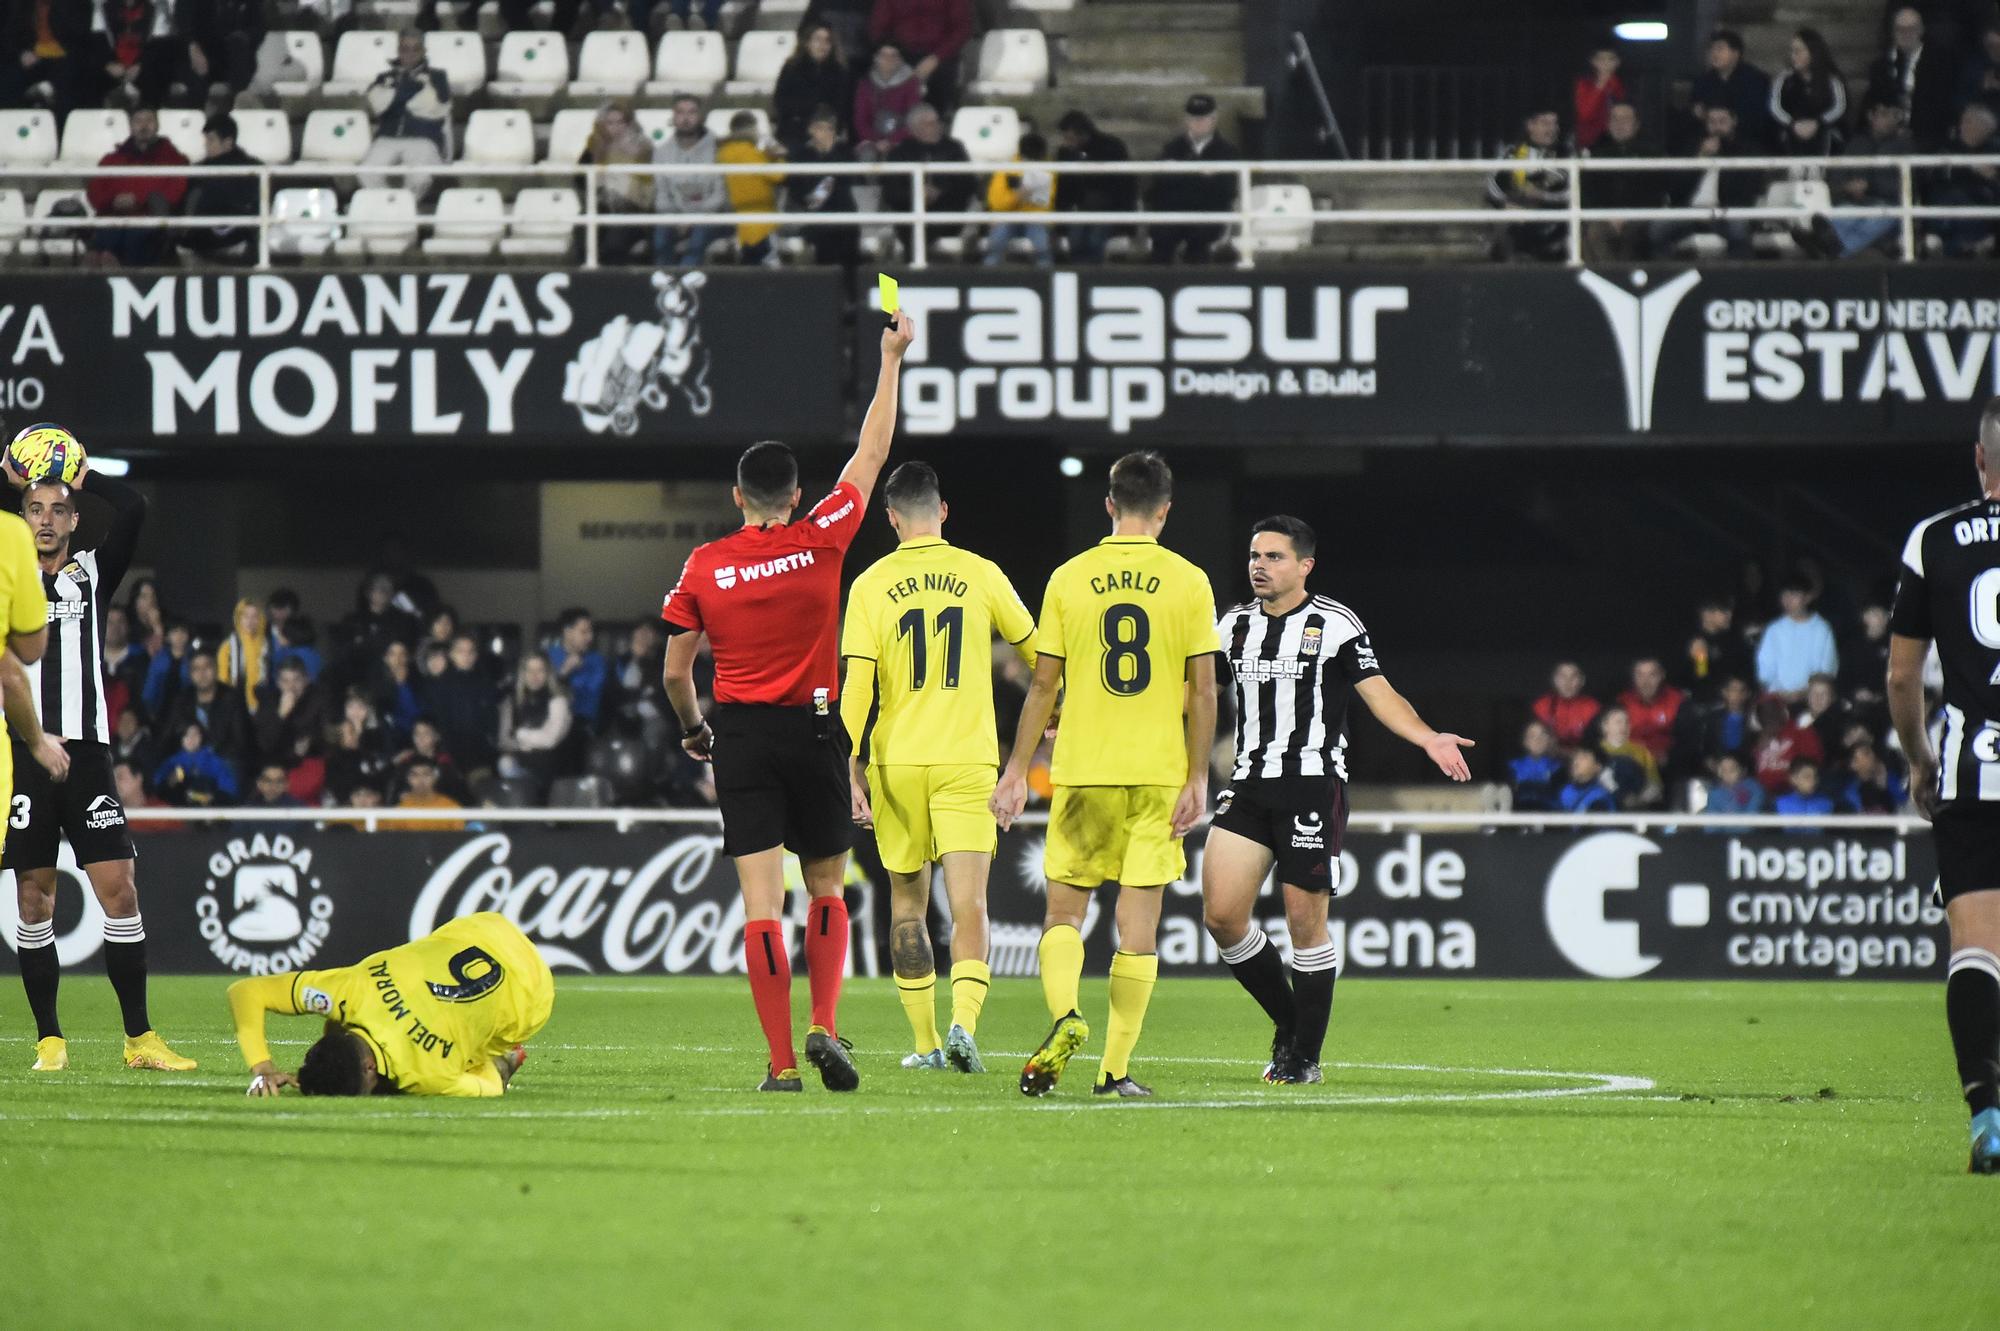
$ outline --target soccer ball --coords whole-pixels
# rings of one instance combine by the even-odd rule
[[[13,468],[31,484],[53,478],[71,486],[75,484],[88,459],[84,447],[69,431],[57,425],[43,423],[30,426],[18,433],[8,446],[7,453]]]

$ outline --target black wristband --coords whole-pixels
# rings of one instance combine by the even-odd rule
[[[690,727],[684,728],[683,739],[690,739],[696,737],[709,725],[704,718]]]

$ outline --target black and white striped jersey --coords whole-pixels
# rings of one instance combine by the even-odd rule
[[[131,562],[145,514],[144,496],[117,480],[92,473],[86,480],[84,492],[108,502],[112,510],[109,529],[81,548],[74,537],[87,534],[81,523],[73,537],[68,559],[42,576],[49,607],[47,646],[40,661],[25,667],[46,733],[74,741],[110,742],[102,643],[104,619]]]
[[[1927,518],[1911,531],[1903,553],[1901,575],[1891,620],[1893,634],[1935,642],[1943,675],[1943,708],[1938,740],[1940,797],[1945,802],[2000,801],[2000,500],[1981,499]]]
[[[1344,718],[1353,685],[1382,673],[1369,634],[1353,611],[1328,597],[1310,596],[1291,612],[1273,616],[1257,600],[1233,607],[1219,619],[1218,634],[1235,689],[1236,716],[1234,781],[1260,777],[1333,776],[1346,779]]]

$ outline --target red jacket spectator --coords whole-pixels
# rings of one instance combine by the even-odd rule
[[[1686,697],[1680,690],[1664,684],[1655,691],[1650,701],[1643,698],[1637,689],[1629,689],[1619,695],[1618,702],[1631,718],[1633,740],[1653,753],[1656,759],[1664,762],[1672,746],[1676,721]]]
[[[1569,749],[1581,744],[1602,708],[1596,700],[1586,695],[1564,698],[1552,691],[1536,700],[1532,709],[1535,716],[1554,731],[1559,745]]]
[[[1820,763],[1825,756],[1820,740],[1812,729],[1796,725],[1787,718],[1781,726],[1766,731],[1754,750],[1755,777],[1769,795],[1775,796],[1791,789],[1790,773],[1791,764],[1800,757]]]
[[[138,212],[146,212],[149,196],[159,196],[168,212],[178,209],[187,191],[187,180],[183,174],[133,177],[99,177],[92,179],[88,187],[88,197],[94,211],[100,215],[114,212],[116,199],[127,193],[135,197]],[[151,166],[168,167],[187,167],[188,159],[165,137],[155,137],[143,148],[135,138],[130,138],[102,158],[98,165],[105,167]]]
[[[971,9],[968,0],[875,0],[869,30],[871,42],[895,42],[913,61],[928,56],[943,62],[956,58],[971,36]]]
[[[1575,79],[1573,97],[1575,120],[1574,137],[1577,147],[1586,149],[1593,146],[1606,132],[1610,111],[1613,105],[1627,100],[1625,87],[1615,72],[1603,84],[1591,75],[1580,75]]]

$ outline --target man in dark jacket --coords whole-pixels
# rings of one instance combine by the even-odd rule
[[[1984,164],[1950,166],[1930,193],[1930,202],[1942,206],[2000,207],[2000,167]],[[2000,117],[1984,102],[1972,102],[1960,113],[1958,132],[1945,151],[1954,156],[1982,156],[2000,153]],[[1972,258],[1983,242],[2000,231],[1991,218],[1940,218],[1930,224],[1942,239],[1948,258]]]
[[[176,7],[176,25],[187,40],[188,84],[219,109],[227,109],[235,94],[248,87],[256,71],[258,53],[268,25],[261,0],[182,0]]]
[[[1941,43],[1934,45],[1926,43],[1924,19],[1915,7],[1898,8],[1891,21],[1891,47],[1871,65],[1867,95],[1869,101],[1892,101],[1904,110],[1908,130],[1922,152],[1938,151],[1953,128],[1959,70],[1948,47]]]
[[[92,49],[92,17],[88,0],[13,0],[5,6],[4,30],[0,32],[0,107],[41,106],[53,111],[60,121],[84,99],[83,92],[98,85],[89,68]]]
[[[1236,208],[1237,174],[1227,171],[1212,174],[1180,173],[1155,176],[1148,195],[1151,210],[1177,212],[1215,212]],[[1161,160],[1179,162],[1232,162],[1240,159],[1238,149],[1217,133],[1217,102],[1207,94],[1195,94],[1185,102],[1185,133],[1163,146]],[[1154,225],[1151,229],[1152,261],[1171,264],[1184,246],[1188,263],[1207,263],[1213,246],[1225,236],[1227,227],[1212,223],[1185,225]]]
[[[1523,138],[1507,150],[1503,157],[1520,165],[1501,170],[1488,180],[1485,199],[1490,206],[1520,213],[1567,211],[1572,186],[1567,172],[1530,164],[1565,156],[1558,112],[1546,107],[1530,112],[1523,120]],[[1506,228],[1495,248],[1496,257],[1507,258],[1519,255],[1554,261],[1567,256],[1569,229],[1564,221],[1521,222]]]
[[[1678,206],[1698,208],[1749,208],[1759,204],[1765,184],[1762,171],[1709,169],[1687,172],[1675,193]],[[1723,236],[1731,259],[1752,258],[1751,223],[1741,219],[1719,220],[1662,221],[1652,224],[1649,240],[1656,253],[1664,253],[1689,235],[1706,232]],[[1739,142],[1736,114],[1724,106],[1710,106],[1706,119],[1706,135],[1694,151],[1695,158],[1710,161],[1760,154]]]
[[[947,134],[940,114],[928,103],[919,103],[910,111],[907,122],[910,135],[887,152],[886,161],[891,164],[970,162],[969,153],[963,143]],[[954,213],[968,210],[979,178],[971,173],[939,173],[925,176],[925,207],[927,212]],[[892,171],[885,174],[882,181],[884,210],[901,211],[911,208],[913,201],[909,175]],[[927,227],[927,244],[942,236],[958,234],[964,223],[952,222]],[[911,227],[900,227],[896,229],[906,253],[914,253]]]
[[[207,747],[233,766],[252,759],[256,742],[251,718],[239,690],[220,685],[214,653],[206,649],[194,652],[189,659],[189,684],[175,699],[162,728],[164,733],[181,737],[190,725],[201,725],[207,737]]]
[[[102,176],[91,179],[87,193],[96,215],[129,218],[144,216],[164,217],[177,211],[187,191],[186,176],[177,173],[146,177]],[[102,167],[156,166],[166,168],[188,166],[187,160],[173,144],[160,136],[157,111],[142,107],[130,114],[130,138],[99,160]],[[161,227],[106,227],[92,233],[89,245],[92,260],[106,266],[145,266],[158,263],[166,249],[167,232]]]
[[[1588,209],[1607,208],[1636,209],[1664,206],[1666,186],[1659,172],[1648,170],[1585,171],[1582,176],[1582,206]],[[1648,222],[1608,220],[1588,223],[1585,234],[1586,257],[1596,260],[1636,261],[1650,257]],[[1649,158],[1662,155],[1642,138],[1639,112],[1631,103],[1619,102],[1609,112],[1606,132],[1590,149],[1587,156],[1596,161]]]
[[[449,668],[430,682],[428,698],[430,712],[439,729],[444,746],[463,772],[473,773],[494,767],[499,723],[499,695],[493,681],[482,671],[478,644],[470,634],[458,634],[449,645]]]
[[[1134,175],[1066,174],[1056,200],[1057,211],[1101,212],[1130,211],[1136,209],[1138,178]],[[1125,141],[1099,130],[1087,113],[1072,108],[1057,122],[1061,142],[1056,153],[1056,162],[1127,162],[1131,157]],[[1094,263],[1102,260],[1114,227],[1104,224],[1084,224],[1065,228],[1071,260]]]
[[[1704,136],[1708,131],[1708,111],[1723,106],[1734,112],[1738,140],[1759,150],[1767,146],[1770,136],[1770,78],[1763,70],[1743,59],[1744,46],[1740,33],[1720,28],[1711,35],[1708,52],[1709,68],[1693,82],[1690,110]]]
[[[192,217],[255,217],[259,207],[258,179],[252,175],[220,175],[208,177],[198,175],[187,196],[186,213]],[[237,146],[238,127],[232,115],[222,114],[210,117],[204,127],[205,157],[201,165],[211,167],[248,167],[262,164]],[[180,245],[210,259],[250,242],[256,234],[254,226],[194,226],[179,236]]]

